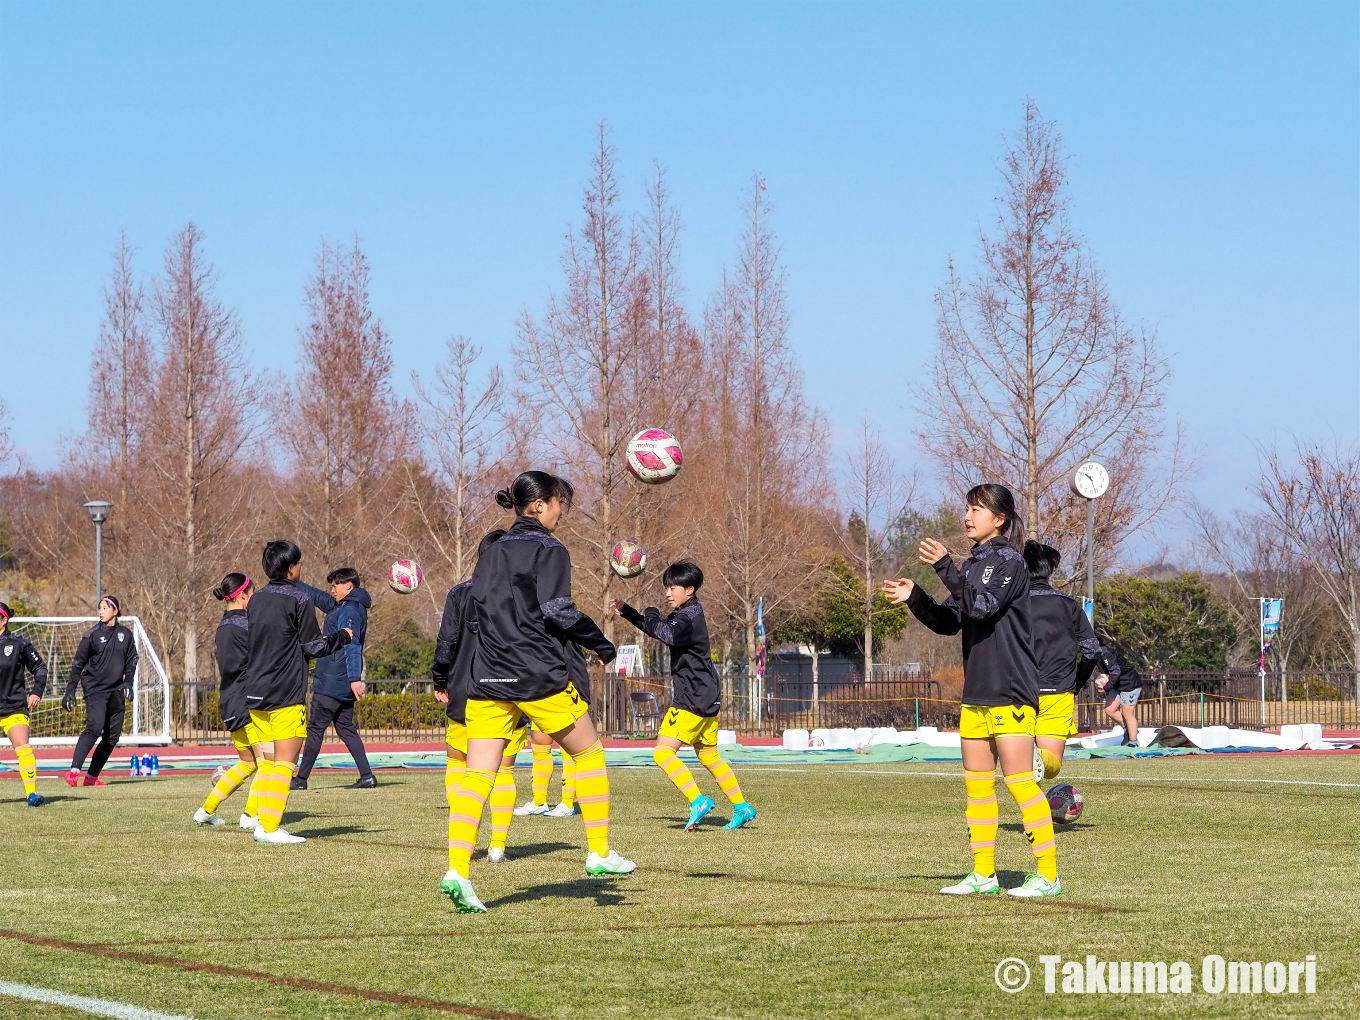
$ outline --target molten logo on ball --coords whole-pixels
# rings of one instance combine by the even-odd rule
[[[1046,794],[1054,822],[1070,824],[1079,818],[1084,808],[1084,798],[1080,791],[1069,784],[1060,784],[1051,788]]]
[[[615,573],[622,577],[632,577],[642,572],[647,565],[647,553],[641,543],[634,539],[620,539],[612,548],[610,555],[610,564]]]
[[[661,429],[645,429],[634,436],[627,445],[626,460],[629,471],[639,480],[647,484],[659,484],[669,481],[680,472],[682,461],[682,453],[679,443],[673,436]]]
[[[402,559],[391,563],[388,574],[388,583],[393,590],[401,594],[409,594],[417,590],[423,580],[423,575],[419,564],[412,560]]]

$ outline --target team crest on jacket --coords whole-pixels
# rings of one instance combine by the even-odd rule
[[[120,643],[125,640],[125,636],[123,633],[119,633],[117,636]]]
[[[994,566],[987,566],[984,570],[981,579],[981,583],[984,585],[988,584],[994,570]]]
[[[7,657],[11,656],[13,649],[13,645],[6,645],[4,651],[4,655]]]

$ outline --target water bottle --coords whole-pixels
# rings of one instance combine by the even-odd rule
[[[157,755],[153,754],[151,757],[150,775],[155,776],[159,776],[159,760]]]
[[[141,763],[140,776],[147,777],[151,775],[151,755],[144,755],[141,759]]]
[[[138,755],[134,753],[131,757],[130,762],[130,777],[138,777],[140,774],[141,761]]]

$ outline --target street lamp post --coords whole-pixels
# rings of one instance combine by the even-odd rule
[[[95,526],[96,536],[95,556],[96,562],[96,613],[102,596],[102,526],[107,519],[114,504],[108,501],[100,500],[94,500],[83,504],[88,514]]]

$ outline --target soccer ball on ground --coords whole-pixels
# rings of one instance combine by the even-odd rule
[[[392,563],[388,572],[388,582],[391,589],[400,594],[409,594],[417,590],[423,581],[423,575],[419,564],[413,560],[401,559]]]
[[[626,453],[626,463],[631,474],[640,481],[647,484],[661,484],[674,478],[681,471],[682,453],[678,440],[664,430],[648,428],[638,433],[628,443]]]
[[[645,549],[637,539],[621,539],[613,545],[610,554],[610,566],[617,575],[624,578],[636,576],[645,569],[647,562],[647,554]]]
[[[212,774],[211,779],[212,784],[215,786],[229,770],[230,766],[226,765],[218,765]]]
[[[1059,784],[1051,788],[1046,794],[1053,820],[1058,823],[1069,824],[1076,821],[1080,816],[1084,808],[1084,798],[1080,791],[1069,784]]]

